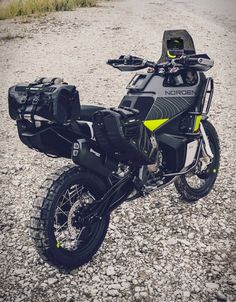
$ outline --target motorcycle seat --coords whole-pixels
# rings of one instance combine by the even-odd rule
[[[105,109],[104,107],[92,105],[81,105],[80,118],[80,120],[88,121],[92,121],[92,117],[95,112],[101,110]]]

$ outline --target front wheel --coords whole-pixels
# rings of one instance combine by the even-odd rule
[[[206,121],[203,125],[204,128],[209,141],[210,146],[214,157],[209,164],[205,165],[205,160],[203,154],[200,155],[199,164],[196,169],[184,175],[178,177],[175,182],[175,186],[177,190],[185,201],[191,202],[196,201],[201,198],[207,195],[212,189],[217,177],[220,163],[220,148],[219,139],[216,131],[214,127],[210,122]],[[202,171],[201,167],[204,163],[204,169]]]
[[[81,266],[90,260],[100,247],[105,237],[109,223],[109,216],[103,218],[92,222],[88,225],[85,218],[88,214],[89,205],[93,204],[95,199],[100,198],[106,190],[106,186],[102,180],[95,175],[85,171],[81,171],[78,166],[67,166],[55,173],[45,181],[40,190],[37,197],[33,203],[33,209],[31,219],[31,236],[36,247],[41,257],[50,264],[67,269],[72,269]]]

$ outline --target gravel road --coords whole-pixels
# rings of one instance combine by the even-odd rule
[[[166,302],[181,301],[185,302],[236,301],[235,191],[235,118],[236,114],[235,101],[235,84],[236,80],[235,67],[235,43],[236,31],[235,20],[220,7],[214,6],[214,10],[206,10],[204,5],[198,10],[197,1],[178,0],[172,1],[156,0],[128,0],[102,3],[96,8],[85,8],[70,12],[53,13],[46,17],[0,22],[0,72],[1,76],[0,95],[0,135],[1,161],[0,176],[1,190],[0,229],[0,301],[71,301],[81,302],[94,301],[149,301]],[[62,77],[67,81],[78,86],[82,103],[114,106],[118,104],[125,92],[125,86],[131,77],[131,73],[121,73],[104,64],[107,59],[123,54],[133,54],[156,61],[160,56],[162,36],[165,29],[185,28],[192,34],[198,53],[207,52],[215,61],[215,67],[206,74],[215,78],[215,93],[210,118],[219,133],[222,151],[221,168],[217,182],[212,192],[196,204],[186,204],[181,202],[173,186],[131,203],[122,205],[112,216],[111,223],[105,242],[91,263],[69,273],[63,272],[44,264],[35,252],[29,237],[28,224],[31,204],[40,185],[47,175],[69,162],[61,159],[51,159],[28,149],[18,139],[14,122],[9,118],[7,108],[7,90],[9,86],[21,81],[34,79],[38,76],[55,76]],[[229,1],[224,1],[226,7]]]

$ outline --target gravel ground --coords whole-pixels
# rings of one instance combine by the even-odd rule
[[[8,21],[0,21],[0,71],[1,75],[0,98],[0,118],[1,160],[0,180],[1,186],[0,233],[0,301],[87,301],[156,301],[160,302],[187,301],[205,302],[212,301],[236,301],[235,191],[235,80],[235,21],[215,6],[213,11],[204,11],[204,6],[198,11],[197,1],[180,1],[128,0],[103,3],[96,8],[82,9],[72,12],[62,12],[49,15],[40,19]],[[211,193],[196,204],[189,205],[181,202],[173,186],[152,195],[124,205],[114,212],[106,239],[102,247],[90,263],[67,274],[43,263],[36,253],[29,238],[28,223],[31,204],[40,185],[47,175],[69,162],[61,159],[51,159],[28,149],[18,139],[14,122],[9,118],[7,110],[7,88],[20,81],[31,80],[41,75],[62,77],[69,82],[78,86],[83,103],[113,106],[117,105],[125,92],[125,86],[131,77],[131,73],[121,73],[104,64],[106,60],[119,55],[132,53],[152,60],[159,59],[163,30],[177,28],[186,28],[192,34],[198,52],[207,52],[215,61],[215,67],[207,73],[214,77],[216,85],[210,120],[214,123],[220,136],[222,152],[221,169],[215,186]]]

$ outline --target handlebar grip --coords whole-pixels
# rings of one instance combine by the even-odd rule
[[[195,64],[199,63],[199,58],[195,58],[187,57],[185,59],[185,64],[190,64],[191,66],[191,62],[193,64],[197,63]]]
[[[156,62],[150,61],[142,61],[145,63],[146,67],[155,68],[156,64],[157,66]]]
[[[180,64],[183,65],[187,63],[186,59],[188,58],[183,56],[182,57],[171,60],[175,62],[174,63]]]
[[[188,56],[182,56],[182,57],[174,59],[173,60],[175,63],[183,65],[193,65],[201,62],[198,60],[201,58],[192,58]]]
[[[107,62],[107,64],[111,65],[112,64],[120,64],[124,63],[124,59],[109,59]]]

